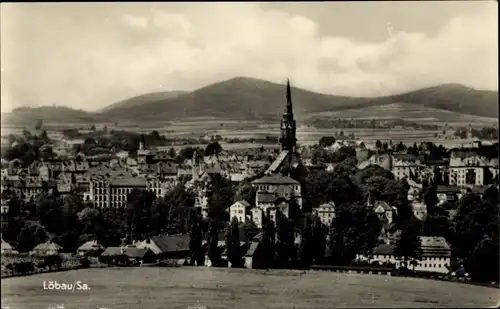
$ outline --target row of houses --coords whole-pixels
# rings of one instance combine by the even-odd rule
[[[131,263],[155,263],[166,260],[178,265],[187,265],[190,256],[189,241],[189,235],[158,235],[130,245],[105,248],[95,241],[89,241],[78,248],[77,254],[81,256],[100,256]],[[406,261],[395,256],[395,244],[381,244],[374,248],[371,254],[356,254],[356,262],[366,262],[372,265],[392,265],[397,268],[405,266],[414,270],[447,274],[451,272],[451,249],[447,241],[442,237],[420,236],[422,254],[420,258]],[[262,246],[259,241],[240,241],[240,252],[243,252],[244,264],[245,268],[263,268],[263,257]],[[44,256],[53,255],[62,253],[62,248],[57,244],[51,241],[38,245],[31,251],[29,255]],[[218,241],[217,247],[223,261],[227,261],[227,251],[225,241]],[[18,254],[12,246],[2,240],[1,249],[1,254]],[[205,254],[205,266],[212,266],[208,254]],[[202,247],[206,250],[208,243],[203,240]],[[331,256],[331,251],[327,250],[325,257]],[[227,262],[229,267],[231,262]]]

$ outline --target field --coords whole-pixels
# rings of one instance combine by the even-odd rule
[[[484,308],[495,305],[500,297],[497,289],[455,283],[406,278],[372,275],[343,274],[312,271],[302,276],[299,271],[283,271],[273,270],[266,274],[259,270],[214,269],[208,268],[155,268],[143,267],[122,269],[91,269],[14,278],[2,279],[2,308],[15,308],[32,309],[49,308],[58,304],[68,308],[101,308],[118,309],[133,308],[144,309],[163,308],[208,308],[327,308],[350,307],[469,307]],[[91,291],[55,291],[43,290],[43,281],[56,280],[60,283],[70,283],[78,280],[90,286]]]
[[[433,124],[442,125],[446,123],[450,126],[468,126],[469,123],[474,126],[494,125],[498,123],[498,118],[493,115],[490,117],[483,117],[444,110],[427,107],[400,103],[394,103],[392,104],[345,110],[329,112],[323,112],[309,115],[310,117],[317,116],[328,116],[347,119],[351,118],[358,119],[393,119],[398,118],[423,124]]]

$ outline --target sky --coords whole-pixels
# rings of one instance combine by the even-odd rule
[[[460,83],[477,89],[498,90],[498,1],[451,1],[403,2],[297,2],[143,3],[0,3],[1,112],[22,106],[65,105],[74,108],[94,111],[120,100],[150,92],[180,90],[190,91],[217,82],[239,76],[247,76],[284,84],[288,77],[294,86],[322,93],[353,96],[373,96],[386,95],[444,83]]]

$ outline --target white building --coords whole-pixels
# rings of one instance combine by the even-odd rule
[[[55,255],[59,254],[62,250],[62,247],[56,243],[49,241],[46,242],[38,245],[31,251],[31,255],[44,256]]]
[[[382,201],[376,201],[373,207],[374,209],[375,214],[377,215],[379,219],[386,223],[390,225],[393,221],[394,217],[397,213],[397,209],[398,208],[389,206],[386,202]]]
[[[418,260],[415,260],[413,263],[409,261],[407,267],[412,270],[448,274],[450,271],[451,252],[450,247],[446,240],[442,237],[436,237],[420,236],[422,253],[422,257]],[[359,261],[366,261],[371,264],[376,263],[380,264],[389,263],[394,264],[398,268],[403,266],[404,260],[396,257],[394,254],[395,245],[382,244],[373,249],[373,254],[367,255],[357,254],[355,258]]]
[[[420,236],[422,252],[422,258],[418,262],[418,263],[415,267],[415,271],[424,271],[441,273],[446,274],[450,273],[451,251],[450,246],[444,237],[426,236]]]
[[[282,198],[288,201],[293,197],[301,208],[302,204],[301,187],[299,182],[287,176],[277,175],[273,175],[271,176],[265,176],[255,180],[252,183],[253,187],[256,188],[256,206],[261,209],[266,213],[269,207],[274,207],[277,200]]]
[[[422,221],[423,220],[426,218],[427,214],[427,207],[424,203],[415,201],[413,201],[411,205],[413,213],[415,217]]]
[[[243,200],[242,201],[238,201],[233,204],[229,207],[229,210],[230,220],[234,219],[232,218],[237,218],[238,222],[242,223],[246,223],[251,219],[247,215],[247,214],[250,210],[251,205],[247,202]]]
[[[460,187],[471,186],[481,186],[485,184],[485,170],[490,170],[489,164],[486,159],[475,154],[460,154],[462,155],[452,153],[450,160],[449,171],[449,177],[450,185],[456,185]]]
[[[332,221],[335,216],[335,205],[333,201],[320,205],[315,211],[316,215],[320,218],[321,222],[327,226],[330,226]]]

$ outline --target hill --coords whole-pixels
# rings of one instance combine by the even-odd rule
[[[2,123],[9,125],[28,125],[30,124],[34,125],[39,120],[49,123],[88,123],[99,122],[103,120],[99,114],[88,112],[86,111],[73,109],[65,106],[43,106],[39,107],[23,107],[17,108],[8,113],[2,113]]]
[[[190,118],[210,118],[231,120],[268,121],[275,121],[281,117],[285,103],[285,85],[247,77],[237,77],[232,79],[212,84],[191,92],[159,92],[140,95],[111,105],[95,113],[63,107],[20,108],[1,117],[9,124],[30,123],[42,118],[45,122],[66,123],[82,123],[113,122],[154,123],[172,120],[184,120]],[[369,111],[371,107],[383,107],[393,104],[410,105],[393,112],[395,118],[405,118],[413,108],[420,114],[434,114],[437,109],[444,115],[446,111],[468,116],[473,119],[477,116],[498,118],[498,92],[492,91],[477,90],[458,84],[445,84],[390,96],[371,98],[336,96],[323,94],[292,87],[292,99],[296,116],[299,121],[314,115],[332,113],[344,118],[343,113],[333,113],[344,110],[347,114],[359,109],[358,117],[369,117],[373,114]],[[454,116],[448,113],[446,120],[436,116],[437,121],[445,121]]]
[[[498,91],[477,90],[460,84],[444,84],[438,86],[430,87],[402,94],[396,95],[390,97],[393,102],[403,102],[439,109],[466,114],[487,117],[498,117]]]
[[[132,115],[137,119],[152,121],[205,117],[209,116],[216,118],[256,120],[269,120],[281,117],[285,100],[285,90],[283,85],[252,78],[239,77],[213,84],[185,94],[172,98],[149,102],[139,105],[110,109],[102,114],[107,118],[119,120],[126,119]],[[490,117],[498,115],[498,92],[477,90],[455,84],[442,85],[390,96],[371,98],[336,96],[323,94],[292,87],[292,99],[298,119],[314,113],[372,107],[400,103],[412,104],[419,109],[423,107],[485,117]]]
[[[104,116],[113,119],[120,119],[132,113],[137,118],[152,120],[165,120],[202,117],[209,117],[232,119],[275,119],[280,117],[284,107],[285,97],[285,89],[283,85],[252,78],[238,77],[225,81],[216,83],[177,97],[127,108],[114,109],[104,113]],[[340,105],[346,108],[370,103],[368,99],[326,95],[292,87],[292,99],[297,116],[328,110],[336,105]]]
[[[119,109],[124,108],[128,108],[150,103],[169,99],[174,98],[187,93],[183,91],[169,91],[167,92],[155,92],[141,95],[137,96],[121,101],[114,103],[99,110],[98,112],[108,112]]]

